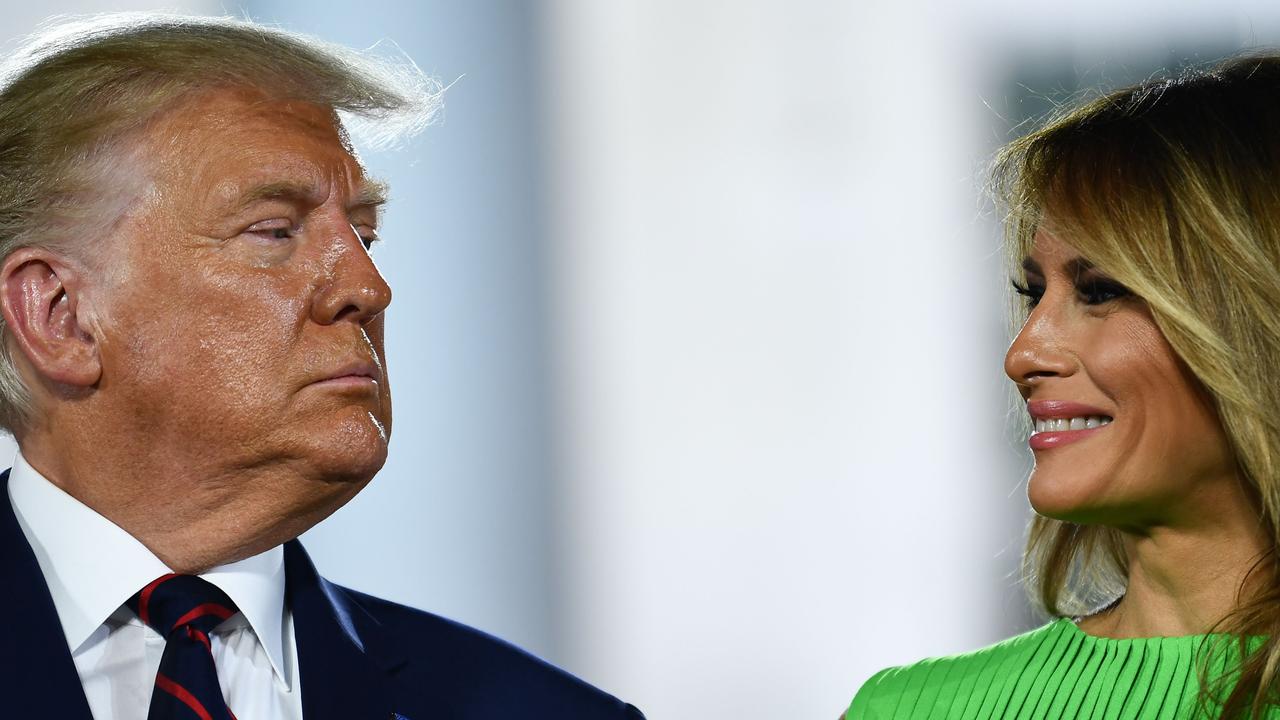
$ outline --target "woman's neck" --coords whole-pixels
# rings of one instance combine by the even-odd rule
[[[1119,638],[1197,635],[1215,630],[1216,625],[1259,588],[1275,580],[1264,565],[1249,573],[1273,542],[1247,492],[1219,494],[1214,503],[1200,504],[1192,522],[1121,531],[1129,569],[1125,595],[1109,609],[1080,620],[1079,627],[1090,635]],[[1241,589],[1247,579],[1249,587]]]

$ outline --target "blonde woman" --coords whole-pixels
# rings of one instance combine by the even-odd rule
[[[1041,628],[975,652],[880,671],[862,686],[845,714],[847,720],[931,718],[1279,718],[1280,586],[1276,550],[1280,525],[1280,55],[1235,58],[1215,68],[1118,91],[1077,108],[1004,149],[995,168],[995,186],[1007,210],[1007,244],[1022,323],[1004,362],[1024,401],[1035,465],[1027,486],[1034,517],[1024,560],[1029,590],[1053,621]]]

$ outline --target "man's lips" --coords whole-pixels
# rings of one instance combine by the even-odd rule
[[[1027,442],[1033,450],[1043,450],[1082,440],[1105,429],[1113,420],[1113,415],[1099,408],[1075,402],[1062,400],[1039,400],[1028,402],[1028,410],[1032,418],[1035,429]]]
[[[355,387],[376,386],[381,376],[380,371],[376,365],[370,362],[362,361],[357,361],[343,365],[312,383],[314,385],[334,386],[339,387],[350,386]]]

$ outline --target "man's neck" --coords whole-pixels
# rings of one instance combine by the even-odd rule
[[[118,448],[105,449],[100,453],[85,453],[82,448],[55,445],[39,434],[20,438],[19,445],[25,460],[50,482],[130,534],[175,572],[193,574],[259,554],[299,535],[331,512],[331,508],[288,508],[294,515],[235,493],[218,494],[221,487],[235,487],[198,468],[158,469],[149,464],[154,457],[130,452],[122,462]],[[264,487],[291,481],[283,472],[279,478],[264,472],[260,480]]]

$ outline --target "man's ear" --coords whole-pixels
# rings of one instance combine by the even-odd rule
[[[77,315],[79,308],[80,275],[64,257],[45,248],[27,247],[11,253],[0,266],[0,309],[12,341],[35,370],[45,379],[59,384],[85,388],[94,385],[101,377],[101,365],[96,339],[82,328],[87,327]]]

